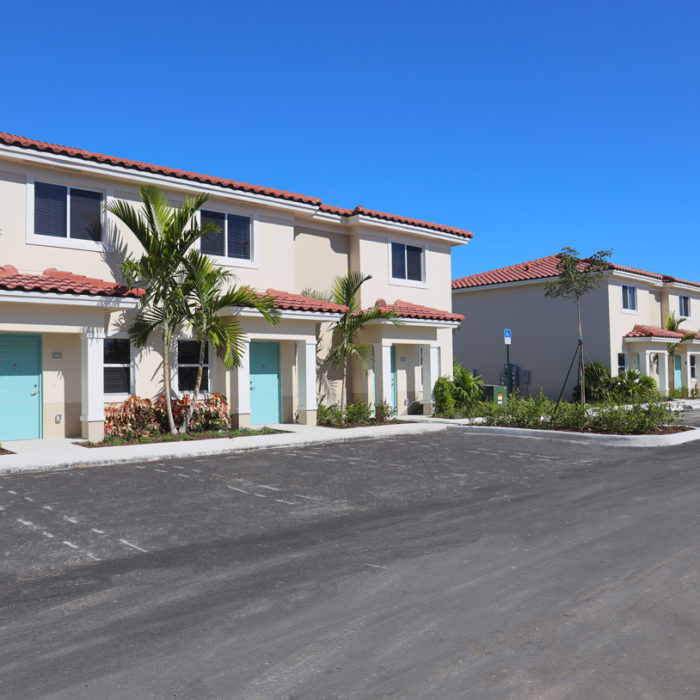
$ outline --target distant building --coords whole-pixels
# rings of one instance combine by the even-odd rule
[[[487,383],[502,383],[505,359],[503,332],[506,327],[512,329],[511,361],[515,367],[514,375],[522,395],[535,394],[542,389],[546,395],[557,398],[576,347],[578,334],[575,306],[572,302],[544,297],[544,283],[557,277],[557,254],[546,257],[457,279],[452,282],[453,310],[465,316],[465,320],[454,336],[454,354],[466,366],[477,370]],[[612,375],[631,368],[654,378],[660,390],[665,393],[671,388],[696,387],[700,336],[685,342],[670,356],[669,345],[679,341],[684,335],[664,330],[667,313],[688,318],[683,327],[697,333],[700,323],[700,283],[680,280],[669,276],[612,264],[600,288],[582,298],[582,313],[586,361],[598,361],[610,368]],[[578,379],[575,367],[565,390],[565,398],[569,399]]]

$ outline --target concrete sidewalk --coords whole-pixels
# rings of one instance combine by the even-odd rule
[[[9,441],[2,442],[4,448],[17,454],[0,455],[0,475],[29,471],[39,471],[72,467],[159,460],[174,457],[195,457],[269,448],[282,448],[357,440],[378,439],[439,432],[447,429],[445,423],[415,423],[342,429],[294,424],[274,425],[267,426],[284,432],[276,434],[199,440],[97,448],[85,448],[74,443],[80,439]]]

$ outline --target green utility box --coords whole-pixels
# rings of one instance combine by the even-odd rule
[[[484,385],[483,392],[483,401],[488,402],[493,402],[500,405],[505,403],[507,396],[506,387],[502,385]]]

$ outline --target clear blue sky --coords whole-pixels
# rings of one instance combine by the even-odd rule
[[[455,2],[326,2],[83,3],[9,3],[4,8],[0,60],[5,70],[0,100],[0,130],[110,154],[302,192],[339,206],[362,206],[471,229],[475,240],[453,253],[454,278],[552,253],[569,244],[584,253],[614,247],[613,261],[698,281],[700,195],[700,6],[697,2],[492,0]]]

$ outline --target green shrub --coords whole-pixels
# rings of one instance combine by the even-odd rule
[[[476,414],[482,398],[484,386],[483,380],[461,365],[459,361],[454,362],[454,380],[441,376],[436,382],[433,391],[435,406],[435,415],[451,418],[456,417],[471,417]]]
[[[345,414],[345,422],[352,424],[357,424],[364,425],[369,424],[372,420],[372,406],[370,403],[359,400],[347,406]]]
[[[556,403],[549,400],[541,393],[537,397],[526,399],[511,397],[501,406],[492,403],[484,405],[484,414],[485,424],[511,427],[532,428],[627,434],[644,434],[657,432],[665,426],[676,425],[679,414],[657,395],[643,402],[638,401],[629,405],[612,399],[594,408],[589,408],[579,403],[560,403],[555,413]]]
[[[453,391],[454,385],[447,377],[440,377],[436,382],[433,391],[435,411],[436,414],[444,417],[453,417],[456,413],[456,404]]]
[[[344,421],[343,411],[338,404],[327,406],[320,400],[317,410],[317,424],[331,427],[343,425]]]

